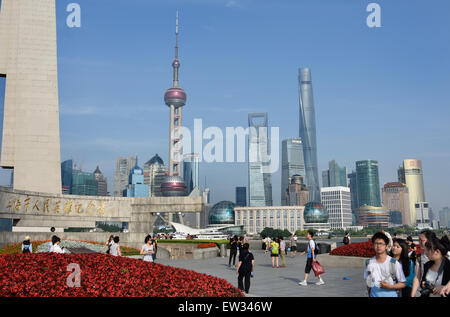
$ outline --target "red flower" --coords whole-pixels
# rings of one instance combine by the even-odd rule
[[[354,243],[342,246],[332,250],[329,255],[347,256],[364,257],[371,257],[375,256],[375,252],[371,240],[366,242]]]
[[[100,253],[92,254],[69,254],[40,253],[36,254],[13,254],[0,256],[0,297],[12,296],[27,297],[40,296],[63,297],[121,297],[125,296],[154,297],[201,297],[205,296],[224,297],[239,297],[243,296],[242,292],[226,281],[222,279],[188,270],[122,257],[115,257]],[[70,275],[74,279],[74,272],[67,271],[67,266],[72,263],[78,264],[80,269],[80,287],[69,287],[67,280]]]

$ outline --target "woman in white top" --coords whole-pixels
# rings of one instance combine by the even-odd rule
[[[59,237],[55,236],[53,236],[52,239],[52,246],[50,250],[50,252],[55,253],[65,253],[64,249],[59,246],[60,242],[61,241]]]
[[[121,254],[120,245],[118,244],[120,240],[118,236],[116,236],[115,238],[114,236],[113,243],[111,245],[110,250],[110,254],[113,256],[121,256]]]
[[[143,260],[149,262],[153,262],[153,258],[154,248],[153,240],[152,240],[150,235],[147,235],[145,239],[145,243],[142,247],[140,251],[140,254],[143,255]]]

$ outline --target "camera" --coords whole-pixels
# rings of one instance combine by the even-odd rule
[[[420,290],[421,297],[428,297],[432,294],[433,294],[434,285],[430,283],[427,281],[425,281],[423,285],[421,292]]]

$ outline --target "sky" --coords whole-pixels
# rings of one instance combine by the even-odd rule
[[[203,119],[203,127],[247,127],[249,112],[268,112],[269,127],[279,127],[281,140],[299,135],[298,67],[311,68],[316,116],[319,177],[333,159],[351,171],[358,160],[373,159],[379,162],[380,184],[397,180],[397,168],[405,158],[422,159],[426,198],[435,212],[450,204],[450,41],[449,0],[316,0],[85,0],[57,0],[57,19],[61,154],[61,160],[72,159],[86,171],[93,172],[97,165],[108,179],[108,190],[113,192],[113,177],[117,156],[137,155],[141,166],[157,152],[168,164],[169,132],[169,110],[163,99],[165,91],[172,85],[172,67],[175,39],[175,11],[180,11],[180,86],[187,92],[188,100],[183,110],[183,125],[192,129],[194,119]],[[248,186],[248,163],[204,163],[200,163],[200,185],[210,187],[212,203],[224,200],[235,201],[235,186]],[[81,28],[68,28],[66,6],[74,1],[81,7]],[[368,3],[377,2],[381,9],[381,27],[369,28],[366,24]],[[281,167],[272,177],[274,205],[280,203]],[[1,170],[0,184],[9,184],[9,171]],[[3,108],[4,78],[0,83],[0,103]]]

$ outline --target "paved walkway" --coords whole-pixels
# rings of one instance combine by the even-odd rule
[[[308,281],[308,286],[301,286],[297,284],[304,279],[304,269],[306,262],[306,255],[301,257],[297,255],[295,258],[286,257],[287,268],[272,268],[270,255],[264,255],[263,250],[257,250],[252,252],[255,257],[255,277],[251,279],[250,296],[291,297],[365,297],[367,294],[362,268],[324,268],[326,272],[323,276],[326,285],[314,285],[318,281],[312,270]],[[204,273],[225,279],[237,287],[237,277],[234,269],[228,267],[228,258],[217,257],[217,258],[205,260],[179,260],[157,259],[156,262],[166,265],[193,270],[200,273]],[[350,280],[344,280],[344,276],[350,278]]]

